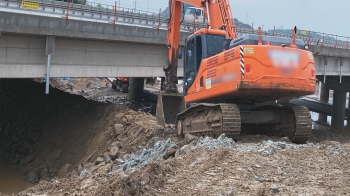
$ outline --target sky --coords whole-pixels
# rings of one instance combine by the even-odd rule
[[[350,30],[348,10],[350,6],[350,0],[292,0],[230,0],[230,6],[234,17],[243,22],[251,25],[253,22],[254,28],[262,25],[264,30],[268,29],[279,28],[290,29],[296,26],[301,30],[307,30],[343,36],[350,36]],[[168,5],[168,0],[136,0],[136,9],[153,11],[158,13],[160,7],[163,11]],[[133,9],[135,0],[120,0],[120,8],[121,7],[129,7]],[[111,0],[89,0],[92,2],[99,2],[102,4],[114,4],[115,1]],[[118,5],[119,0],[117,0]]]

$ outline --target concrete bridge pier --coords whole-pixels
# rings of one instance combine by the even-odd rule
[[[130,102],[141,102],[143,98],[144,82],[144,78],[134,77],[133,77],[129,79],[129,83],[128,98]]]
[[[329,99],[329,94],[330,90],[324,83],[320,82],[319,98],[320,102],[323,102],[328,103]],[[327,115],[321,114],[319,114],[318,121],[320,124],[327,125]]]
[[[341,133],[344,131],[344,121],[345,115],[346,97],[346,91],[336,90],[334,90],[333,99],[332,115],[331,126],[331,130],[332,132]]]

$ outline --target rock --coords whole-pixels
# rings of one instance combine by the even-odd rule
[[[275,153],[275,149],[271,147],[270,149],[269,147],[268,154],[270,155],[274,155]]]
[[[83,164],[81,162],[78,166],[78,173],[80,174],[84,169],[85,168]]]
[[[115,124],[114,127],[116,136],[117,135],[119,135],[123,133],[124,132],[124,128],[122,124]]]
[[[48,180],[49,178],[49,174],[48,169],[45,168],[45,169],[41,171],[40,175],[40,179],[44,180]]]
[[[55,150],[52,154],[54,160],[56,160],[60,157],[61,153],[61,150],[59,149],[57,150]]]
[[[281,192],[282,190],[282,188],[280,187],[276,187],[278,186],[274,184],[273,183],[270,187],[271,190],[275,193]]]
[[[114,162],[117,166],[120,165],[124,164],[124,160],[120,159],[115,159]]]
[[[27,182],[31,183],[35,183],[39,182],[39,178],[38,175],[33,172],[31,172],[27,175],[26,180]]]
[[[97,171],[99,173],[107,173],[111,171],[112,163],[109,163],[105,165],[98,168]]]
[[[288,137],[283,137],[282,136],[281,141],[286,142],[290,141]]]
[[[131,115],[127,115],[125,116],[128,122],[130,122],[135,118]]]
[[[165,160],[170,158],[175,157],[175,155],[177,151],[177,149],[176,148],[172,148],[165,152],[164,156],[163,154],[163,159],[165,159]]]
[[[117,157],[119,149],[117,146],[114,146],[110,149],[109,156],[111,159],[115,159]]]
[[[340,145],[342,143],[335,141],[330,141],[330,145]]]
[[[280,181],[277,177],[273,177],[273,182],[275,182],[275,183]]]
[[[187,154],[191,152],[193,147],[193,145],[191,144],[187,144],[189,145],[185,145],[180,148],[180,150],[179,150],[175,153],[175,157],[176,156],[183,154]]]
[[[129,155],[126,154],[122,156],[122,158],[124,161],[128,159]]]
[[[104,162],[104,158],[100,157],[97,157],[96,162],[95,160],[95,165],[97,165],[101,163],[102,162]]]
[[[203,139],[200,139],[196,144],[194,147],[195,148],[201,147],[202,146],[207,148],[212,151],[219,147],[228,148],[233,148],[233,145],[236,143],[230,138],[226,137],[224,133],[223,133],[216,139],[207,136]]]
[[[113,172],[117,170],[117,167],[116,166],[118,165],[114,164],[111,166],[111,171],[109,172]]]
[[[107,163],[112,162],[112,160],[108,154],[110,154],[106,152],[104,155],[104,162]]]
[[[68,164],[63,165],[60,169],[58,173],[58,178],[63,178],[67,173],[70,166],[70,164],[66,163]]]
[[[186,134],[185,137],[185,141],[186,139],[187,143],[191,143],[193,141],[197,139],[197,137],[192,135],[193,134]]]
[[[94,173],[101,167],[106,165],[105,162],[103,162],[99,163],[98,165],[96,165],[92,168],[91,169],[92,173]]]
[[[268,147],[272,145],[274,143],[270,140],[266,141],[263,141],[263,145]]]
[[[25,157],[20,161],[20,165],[25,165],[31,162],[35,159],[35,154],[30,154],[32,155],[28,155]]]

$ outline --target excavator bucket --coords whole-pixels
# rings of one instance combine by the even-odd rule
[[[156,109],[156,117],[157,121],[161,126],[165,127],[165,124],[175,124],[176,115],[186,110],[186,106],[183,95],[178,93],[171,93],[159,91],[158,93],[158,97]]]

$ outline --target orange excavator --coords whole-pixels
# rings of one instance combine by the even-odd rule
[[[273,37],[261,34],[260,26],[258,35],[250,34],[237,37],[235,26],[228,0],[169,0],[169,6],[170,18],[168,26],[168,39],[169,57],[167,65],[163,69],[165,73],[165,80],[162,85],[163,91],[159,91],[156,115],[158,123],[164,126],[169,123],[174,123],[179,136],[188,133],[216,137],[222,134],[238,139],[242,133],[276,135],[290,138],[291,142],[302,143],[307,141],[311,133],[311,116],[307,107],[291,105],[287,102],[291,99],[311,94],[316,91],[314,60],[313,54],[306,49],[304,42],[296,37],[294,29],[292,38]],[[207,27],[199,30],[188,37],[185,42],[184,53],[184,79],[183,94],[179,93],[176,86],[178,83],[177,74],[179,54],[180,28],[182,2],[205,10],[208,17]],[[196,103],[187,109],[186,103]]]

